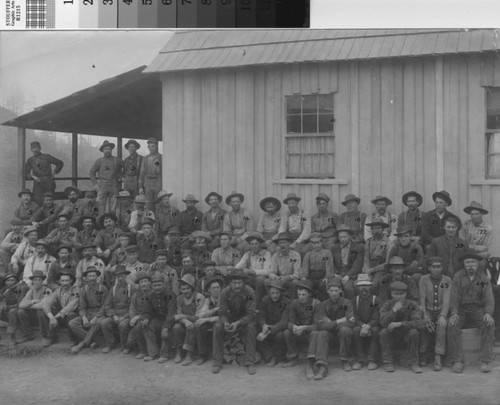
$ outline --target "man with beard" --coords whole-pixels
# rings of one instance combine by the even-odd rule
[[[377,196],[371,201],[375,206],[375,210],[372,214],[370,220],[371,223],[376,222],[383,222],[390,226],[384,229],[384,234],[388,237],[390,241],[394,241],[397,238],[393,235],[396,231],[397,225],[397,219],[395,214],[387,212],[387,206],[392,205],[392,201],[387,197],[383,196]],[[371,228],[365,225],[365,229],[364,238],[366,242],[372,235]]]
[[[140,144],[136,140],[130,139],[125,143],[124,148],[128,150],[129,156],[124,160],[123,165],[123,189],[129,192],[134,197],[138,194],[139,184],[139,178],[140,170],[142,165],[143,157],[136,152],[140,148]]]
[[[19,275],[23,272],[27,260],[31,257],[36,254],[36,246],[35,244],[38,238],[38,231],[35,227],[29,226],[25,228],[24,235],[25,238],[20,244],[12,256],[11,260],[9,265],[16,274]]]
[[[490,257],[489,250],[493,234],[493,230],[491,225],[483,221],[483,216],[488,214],[488,210],[484,209],[480,203],[473,201],[462,211],[470,215],[470,219],[466,220],[460,230],[460,236],[462,239],[467,241],[469,249],[473,249],[476,253],[484,259]]]
[[[306,252],[306,244],[311,234],[311,222],[309,217],[308,217],[303,209],[299,208],[299,203],[302,199],[294,193],[289,193],[283,202],[289,208],[282,218],[280,227],[279,234],[286,233],[290,234],[291,243],[290,248],[302,255]]]
[[[141,232],[137,237],[137,243],[139,259],[141,262],[149,264],[153,263],[155,260],[155,254],[156,250],[164,248],[163,240],[156,235],[154,231],[154,227],[155,223],[152,218],[145,218],[142,223]]]
[[[260,206],[264,213],[259,220],[257,227],[257,231],[262,235],[265,241],[266,249],[273,255],[277,247],[274,237],[278,234],[281,223],[281,217],[280,212],[281,206],[281,202],[277,199],[273,197],[266,197],[260,201]]]
[[[398,217],[397,224],[398,228],[402,226],[406,226],[412,231],[413,239],[417,244],[420,240],[422,230],[422,213],[419,209],[423,202],[423,198],[420,194],[415,191],[409,191],[402,196],[402,201],[404,205],[408,207],[407,211],[401,213]]]
[[[347,212],[342,213],[339,218],[340,224],[344,225],[349,228],[352,232],[351,239],[356,243],[360,243],[364,242],[364,232],[367,215],[359,211],[360,198],[353,194],[349,194],[345,196],[345,200],[340,203],[347,208]]]
[[[18,197],[20,198],[21,202],[16,208],[14,212],[14,216],[20,220],[25,225],[31,225],[31,218],[35,212],[39,209],[39,206],[33,199],[34,196],[30,189],[25,188],[18,193]]]
[[[390,285],[396,281],[401,282],[408,286],[405,293],[410,300],[417,302],[419,301],[418,285],[414,278],[405,274],[405,263],[399,256],[393,256],[386,265],[386,269],[389,269],[389,274],[384,275],[377,286],[375,286],[376,295],[381,298],[383,302],[389,300],[391,296],[391,292]]]
[[[337,242],[336,237],[336,229],[339,224],[339,215],[328,210],[328,205],[331,199],[324,193],[320,193],[316,198],[316,205],[318,209],[318,213],[314,214],[311,218],[311,232],[321,234],[323,246],[326,249],[331,250]]]
[[[68,218],[68,222],[69,226],[75,228],[79,225],[80,217],[84,209],[85,201],[79,200],[81,192],[78,188],[71,186],[65,189],[64,192],[68,199],[68,201],[62,204],[61,210],[61,214],[65,214]]]
[[[97,236],[98,232],[95,226],[95,217],[86,215],[81,218],[81,230],[77,232],[76,240],[75,249],[80,250],[82,246],[92,244]]]
[[[165,287],[172,291],[175,295],[179,295],[178,276],[177,271],[173,268],[168,265],[168,259],[167,261],[168,253],[166,250],[160,249],[155,252],[155,256],[156,260],[151,264],[147,272],[152,279],[156,275],[163,277]]]
[[[365,243],[363,272],[371,276],[374,285],[377,286],[381,279],[385,274],[385,267],[389,242],[388,236],[384,234],[384,229],[389,228],[389,225],[381,221],[369,223],[365,225],[370,227],[372,235]]]
[[[238,249],[242,255],[250,249],[246,239],[251,231],[252,232],[254,228],[254,223],[252,215],[248,209],[240,207],[244,200],[244,195],[235,191],[233,191],[228,197],[227,195],[225,202],[231,207],[231,211],[226,214],[224,218],[223,231],[231,234],[233,238],[232,243]]]
[[[170,197],[174,194],[163,190],[159,192],[157,197],[155,201],[157,205],[155,210],[156,228],[157,233],[159,237],[164,238],[173,227],[177,228],[178,220],[180,213],[178,209],[170,204]]]
[[[58,286],[57,282],[59,281],[61,273],[71,274],[76,278],[76,270],[77,264],[71,256],[72,248],[69,246],[62,244],[57,250],[58,259],[51,264],[47,276],[47,284],[51,290],[55,291]]]
[[[96,268],[100,272],[104,271],[105,267],[104,262],[95,255],[96,246],[91,244],[89,245],[85,245],[81,247],[81,252],[83,257],[78,263],[76,269],[76,280],[75,285],[80,287],[86,283],[87,281],[84,274],[91,268]],[[98,280],[99,282],[102,280],[99,276]]]
[[[212,373],[219,373],[222,367],[223,359],[223,349],[224,337],[228,334],[239,333],[243,341],[245,352],[245,365],[250,375],[256,374],[255,363],[256,340],[255,331],[255,315],[256,309],[254,292],[249,286],[245,285],[246,276],[242,270],[234,268],[229,271],[226,278],[230,285],[223,289],[220,296],[219,307],[219,320],[215,323],[213,333],[213,355],[214,359],[212,367]]]
[[[224,218],[227,212],[219,206],[222,200],[222,196],[215,192],[210,192],[205,198],[206,204],[210,206],[210,209],[203,214],[202,220],[201,231],[208,232],[212,239],[212,241],[208,247],[210,251],[212,251],[220,246],[219,236],[223,230],[223,224]]]
[[[52,192],[45,192],[43,195],[43,203],[41,207],[34,213],[31,219],[33,226],[39,229],[40,236],[46,236],[51,230],[55,228],[55,222],[57,217],[61,210],[61,207],[57,205],[54,201],[54,197]]]
[[[380,298],[372,294],[371,290],[373,284],[368,274],[359,274],[355,285],[358,295],[351,300],[353,308],[354,318],[353,336],[352,339],[356,358],[356,362],[352,365],[352,370],[358,370],[362,368],[363,362],[368,361],[368,370],[372,371],[378,368],[377,362],[380,346],[379,340],[380,326],[380,309],[383,303]],[[367,353],[365,353],[364,344],[367,340],[369,345]]]
[[[424,255],[421,247],[412,237],[412,230],[406,225],[404,225],[398,228],[396,234],[397,240],[389,250],[387,254],[387,261],[389,261],[392,257],[397,256],[402,258],[405,264],[405,274],[406,274],[414,278],[417,283],[424,272]]]
[[[200,271],[206,261],[210,261],[211,257],[211,252],[208,248],[212,240],[212,239],[208,232],[200,231],[196,231],[191,234],[190,239],[194,239],[194,243],[192,246],[193,255],[192,258],[195,266],[198,272]]]
[[[154,203],[156,197],[161,190],[162,186],[162,156],[158,151],[158,140],[155,138],[149,138],[147,141],[147,146],[150,153],[143,158],[139,176],[139,194],[144,194],[148,202],[147,208],[152,211],[155,211]]]
[[[448,346],[449,360],[453,364],[452,371],[456,373],[462,373],[464,365],[464,359],[461,335],[461,329],[468,328],[479,328],[481,336],[480,355],[480,372],[487,373],[491,371],[490,363],[493,358],[494,324],[493,316],[494,306],[494,299],[491,285],[487,276],[478,270],[481,257],[473,251],[469,251],[462,256],[464,267],[453,276],[450,304],[450,317],[448,323]]]
[[[314,296],[321,301],[326,299],[328,296],[326,290],[326,284],[329,279],[335,276],[333,264],[333,257],[331,251],[323,248],[322,237],[318,234],[311,234],[310,241],[313,250],[306,253],[302,262],[301,275],[302,278],[308,279],[313,283]]]
[[[40,270],[45,276],[44,280],[48,273],[50,267],[52,263],[56,261],[56,259],[47,253],[48,244],[43,240],[39,240],[35,242],[36,250],[36,254],[29,258],[26,262],[23,273],[23,280],[28,286],[32,285],[31,281],[31,277],[35,271]]]
[[[3,240],[0,245],[0,277],[6,273],[9,264],[11,260],[12,256],[20,245],[23,240],[24,236],[23,226],[23,222],[18,220],[12,220],[11,223],[12,227]]]
[[[93,243],[97,246],[97,255],[105,260],[109,259],[112,253],[119,245],[119,237],[123,232],[120,228],[116,226],[117,218],[115,214],[111,213],[108,213],[101,216],[99,220],[101,230],[99,230],[97,235]]]
[[[117,225],[125,231],[129,231],[128,225],[130,224],[132,213],[134,210],[134,198],[129,191],[122,190],[117,193],[117,209],[116,213],[117,219]]]
[[[77,244],[77,229],[73,227],[69,226],[69,218],[68,214],[62,213],[57,216],[57,227],[48,234],[45,239],[48,244],[55,250],[62,244],[73,247]]]
[[[99,149],[103,153],[103,157],[96,160],[89,172],[90,179],[97,192],[97,201],[100,213],[102,214],[106,212],[115,212],[116,208],[116,199],[119,189],[119,182],[122,174],[123,162],[118,157],[112,156],[112,151],[116,145],[105,140]]]
[[[291,250],[291,236],[287,233],[281,233],[277,235],[276,239],[279,248],[273,255],[271,259],[270,267],[268,276],[270,280],[278,280],[282,282],[284,287],[287,291],[288,297],[292,298],[296,297],[296,288],[297,284],[301,278],[301,256],[297,251]]]
[[[98,277],[101,276],[101,272],[95,267],[88,267],[83,275],[87,280],[86,284],[80,289],[79,295],[79,304],[78,308],[79,316],[73,319],[69,323],[69,327],[80,342],[70,350],[74,354],[79,353],[82,349],[92,344],[94,336],[101,330],[100,325],[100,319],[105,315],[100,311],[108,294],[107,288],[102,284],[97,282]]]
[[[203,215],[200,211],[197,210],[195,205],[199,202],[193,195],[189,194],[182,200],[186,206],[186,208],[184,211],[180,212],[178,220],[179,229],[181,233],[181,237],[185,238],[185,242],[183,243],[183,247],[187,248],[191,247],[191,240],[189,240],[189,237],[193,232],[201,230],[202,219]]]
[[[81,218],[88,217],[92,217],[94,221],[94,226],[101,214],[103,214],[99,209],[97,202],[97,192],[94,190],[90,190],[85,193],[86,200],[83,206],[81,207],[82,209],[78,216]]]
[[[27,292],[28,288],[25,283],[19,282],[16,273],[10,272],[6,274],[4,280],[5,286],[0,291],[0,319],[8,322],[7,330],[6,332],[9,339],[9,344],[14,346],[17,342],[16,341],[15,333],[18,326],[18,316],[19,304],[22,300]]]
[[[215,264],[217,270],[225,277],[229,268],[235,267],[239,263],[241,259],[241,255],[239,251],[231,246],[231,234],[227,232],[223,231],[219,236],[220,243],[221,247],[217,248],[212,252],[211,259]]]
[[[134,201],[136,209],[132,211],[130,216],[130,220],[128,224],[128,230],[132,233],[137,235],[141,233],[143,222],[150,220],[154,223],[155,219],[154,212],[145,208],[148,201],[147,201],[143,194],[136,196]]]

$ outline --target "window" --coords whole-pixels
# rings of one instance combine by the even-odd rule
[[[334,178],[334,154],[335,150],[334,125],[334,94],[300,95],[286,96],[286,178]]]
[[[487,112],[486,123],[486,178],[500,178],[500,88],[486,88],[486,108]]]

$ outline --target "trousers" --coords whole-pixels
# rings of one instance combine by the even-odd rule
[[[284,331],[280,331],[273,335],[269,335],[262,341],[257,341],[257,348],[265,362],[269,362],[274,355],[277,361],[284,361],[286,358],[286,346],[284,334]]]
[[[98,184],[97,201],[100,213],[111,212],[116,212],[116,197],[118,193],[118,182],[115,180],[98,180]],[[106,211],[106,206],[108,208]]]
[[[183,349],[190,352],[194,351],[196,341],[196,337],[194,329],[194,324],[190,325],[190,327],[187,327],[183,324],[177,321],[172,328],[173,340],[174,346],[178,349]]]
[[[318,331],[313,331],[311,339],[314,341],[313,346],[315,347],[314,356],[316,360],[316,364],[328,367],[328,353],[330,341],[336,336],[339,341],[339,356],[341,360],[346,361],[350,360],[352,358],[351,351],[351,347],[353,331],[349,326],[341,326],[329,331],[324,330]]]
[[[308,357],[315,357],[315,346],[316,340],[312,338],[312,332],[304,332],[300,335],[295,335],[291,330],[287,329],[283,332],[287,350],[286,355],[287,360],[291,360],[295,359],[299,356],[300,350],[300,344],[307,343],[308,347]]]
[[[256,343],[255,326],[253,322],[244,325],[240,325],[236,332],[241,334],[245,348],[245,366],[251,365],[255,365]],[[214,364],[222,365],[223,361],[223,351],[224,337],[227,332],[224,329],[224,325],[218,320],[213,327],[213,352]]]
[[[439,318],[440,311],[433,311],[427,309],[426,311],[436,328],[434,333],[432,333],[425,327],[420,330],[420,353],[425,354],[429,352],[431,343],[434,337],[434,354],[439,355],[445,355],[446,349],[446,338],[447,326],[439,326],[437,322]]]
[[[387,328],[383,328],[380,333],[380,341],[382,353],[382,362],[385,364],[391,364],[394,362],[394,358],[393,354],[395,346],[395,342],[404,342],[407,356],[408,356],[408,365],[418,364],[419,332],[417,329],[408,329],[403,327],[399,327],[390,332]]]
[[[370,328],[371,336],[360,336],[361,328],[360,326],[355,326],[353,329],[353,334],[352,338],[355,355],[357,361],[361,362],[366,360],[370,362],[375,362],[377,361],[380,349],[380,342],[379,338],[380,328],[379,326],[374,326]],[[364,344],[368,341],[368,350],[365,354]]]
[[[197,349],[200,356],[208,357],[208,356],[212,350],[210,343],[212,343],[213,327],[214,323],[209,323],[207,322],[196,328],[195,327],[195,332],[197,343]]]
[[[115,346],[115,333],[117,329],[118,331],[120,342],[120,346],[123,350],[125,347],[129,348],[134,344],[133,334],[130,334],[131,327],[130,324],[130,319],[127,317],[117,323],[112,317],[106,317],[99,320],[101,331],[105,339],[106,346],[111,347]]]
[[[43,203],[43,194],[49,191],[54,192],[56,188],[55,182],[53,178],[43,178],[38,182],[34,181],[33,186],[34,201],[41,207]]]
[[[158,194],[162,189],[162,177],[154,178],[147,178],[147,176],[144,180],[144,194],[148,202],[146,205],[147,209],[148,209],[154,212],[155,208],[155,201]]]
[[[41,335],[46,338],[50,337],[49,336],[49,323],[48,319],[42,309],[18,309],[17,314],[21,328],[23,336],[27,337],[31,337],[34,333],[32,324],[34,320],[34,318],[38,319],[39,327],[40,325]]]
[[[70,321],[68,325],[71,330],[77,339],[81,341],[86,345],[90,345],[95,335],[101,330],[99,321],[87,327],[84,327],[82,317],[79,316],[74,318]]]

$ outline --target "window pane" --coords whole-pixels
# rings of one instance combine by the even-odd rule
[[[303,118],[303,133],[311,133],[316,134],[318,130],[317,121],[317,115],[304,115]]]
[[[491,134],[487,134],[488,146],[488,157],[487,155],[488,163],[488,177],[493,177],[500,178],[500,133],[493,133]]]
[[[325,115],[319,115],[319,133],[333,133],[333,126],[334,122],[333,119],[333,115],[329,115],[323,114]]]
[[[318,107],[317,104],[318,100],[318,96],[316,95],[311,95],[309,96],[303,96],[302,99],[302,110],[304,114],[317,114]]]
[[[71,160],[71,134],[43,131],[27,131],[27,158],[33,155],[30,150],[30,144],[32,141],[36,141],[40,142],[42,154],[43,153],[49,154],[63,161],[64,165],[60,173],[57,174],[56,177],[70,177],[72,169]]]
[[[487,129],[495,129],[500,128],[500,88],[487,88]]]
[[[301,132],[301,116],[299,115],[291,115],[287,116],[287,133],[290,134],[300,134]]]
[[[288,96],[286,97],[287,107],[287,114],[300,114],[301,112],[301,96],[297,95],[299,96]]]
[[[306,178],[334,178],[334,137],[311,137],[302,138],[287,138],[287,177]]]
[[[331,94],[324,94],[322,95],[318,95],[318,99],[319,113],[326,113],[333,114],[333,95]]]

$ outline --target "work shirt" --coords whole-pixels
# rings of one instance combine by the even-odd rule
[[[468,248],[468,244],[465,240],[461,239],[456,235],[450,239],[447,235],[443,235],[432,240],[430,247],[427,250],[428,257],[432,257],[437,256],[442,258],[443,274],[453,277],[454,274],[463,267],[462,256],[467,253]]]
[[[311,221],[309,217],[305,214],[304,210],[299,209],[297,213],[292,213],[288,210],[283,216],[281,222],[279,233],[289,233],[292,237],[298,243],[302,243],[308,240],[311,234]]]
[[[380,323],[383,328],[386,328],[392,322],[402,322],[402,327],[406,329],[420,329],[422,325],[423,314],[417,303],[406,298],[403,302],[403,307],[395,313],[392,309],[396,302],[396,299],[390,299],[381,306],[380,313]]]
[[[155,254],[156,250],[163,249],[164,245],[163,240],[157,237],[153,234],[148,239],[144,234],[140,234],[137,238],[137,244],[139,256],[138,255],[138,260],[144,263],[153,263],[155,260]]]
[[[240,325],[247,325],[255,320],[256,311],[255,294],[252,288],[246,285],[243,285],[242,289],[239,293],[234,291],[231,286],[224,288],[221,292],[219,300],[219,311],[218,313],[221,324],[236,322],[234,321],[239,321]]]
[[[317,325],[314,320],[317,319],[321,305],[320,301],[314,298],[310,298],[306,303],[300,303],[298,299],[294,299],[289,306],[288,319],[288,329],[292,331],[294,325],[299,326],[307,326],[306,330],[310,332],[311,331],[317,330]]]
[[[143,210],[141,211],[137,210],[133,210],[130,215],[130,219],[128,224],[128,228],[133,232],[137,232],[141,230],[143,221],[146,218],[153,219],[151,220],[155,221],[155,216],[153,211],[149,210]]]
[[[349,211],[342,213],[339,218],[340,224],[344,225],[349,226],[353,233],[351,237],[353,241],[358,243],[364,241],[364,232],[367,215],[357,210],[351,212]]]
[[[334,301],[330,298],[329,298],[321,303],[320,308],[315,319],[315,323],[318,323],[318,330],[326,330],[330,331],[338,328],[341,326],[345,326],[350,327],[354,326],[354,315],[352,305],[350,301],[340,296],[338,299]],[[345,317],[346,321],[339,324],[336,320]],[[327,317],[331,321],[323,321],[322,317]]]
[[[81,246],[88,245],[93,244],[93,243],[97,236],[98,232],[96,229],[88,229],[90,230],[83,229],[77,233],[75,246],[78,250]]]
[[[215,211],[211,209],[203,214],[202,219],[201,230],[209,233],[212,237],[217,236],[223,231],[224,218],[227,213],[228,212],[219,207],[217,207]]]
[[[311,273],[324,273],[324,275],[320,278],[327,279],[334,277],[334,272],[333,257],[331,251],[324,249],[317,251],[310,251],[306,253],[302,262],[301,274],[301,278],[305,278],[310,279]],[[316,276],[313,278],[317,278]]]
[[[253,219],[252,214],[246,208],[241,208],[236,212],[232,210],[227,213],[224,218],[223,225],[223,231],[232,233],[233,236],[236,237],[248,236],[247,233],[253,231],[254,227]]]
[[[45,241],[51,245],[57,247],[62,244],[72,247],[75,247],[77,242],[77,234],[78,232],[76,228],[72,227],[68,227],[64,229],[58,228],[53,229],[46,237]]]
[[[119,158],[114,156],[106,157],[102,157],[97,159],[90,169],[89,174],[91,180],[94,185],[96,185],[98,180],[102,180],[109,181],[113,180],[116,181],[121,177],[123,162]]]
[[[49,154],[40,153],[38,156],[31,156],[27,161],[25,165],[25,173],[27,179],[33,179],[33,175],[37,177],[41,178],[41,180],[50,179],[53,177],[52,172],[52,165],[56,166],[54,167],[54,173],[58,173],[62,170],[64,163],[60,160],[56,158]]]
[[[271,260],[270,273],[276,276],[293,276],[293,278],[298,280],[301,276],[300,272],[301,268],[301,258],[300,254],[293,250],[288,250],[288,252],[284,252],[281,250],[277,250],[273,255]]]
[[[323,238],[336,238],[335,233],[339,222],[339,218],[338,214],[328,211],[324,213],[319,213],[319,212],[311,217],[311,233],[320,233]]]
[[[76,284],[80,286],[82,282],[83,274],[88,268],[92,266],[102,273],[98,278],[98,281],[102,280],[103,273],[105,268],[104,262],[96,256],[92,256],[90,259],[82,258],[78,263],[76,269]]]
[[[288,311],[291,301],[285,295],[281,294],[279,300],[274,302],[268,294],[261,301],[257,318],[258,323],[262,328],[265,323],[271,327],[271,336],[287,328],[288,322]]]
[[[130,302],[129,313],[130,320],[137,316],[138,316],[140,320],[146,319],[150,320],[152,316],[152,308],[150,296],[152,291],[149,289],[146,291],[139,289],[133,295]]]
[[[216,249],[212,252],[211,259],[213,261],[216,263],[216,269],[220,271],[224,277],[227,273],[228,268],[236,266],[240,262],[241,258],[241,254],[238,250],[231,247],[224,249],[221,247]],[[268,252],[265,249],[264,252]],[[270,262],[270,256],[269,259]]]
[[[180,212],[177,208],[172,206],[166,207],[161,205],[157,205],[155,212],[156,224],[156,229],[159,235],[163,236],[167,234],[167,233],[173,226],[177,226]]]
[[[24,237],[22,229],[20,233],[15,233],[14,231],[10,231],[6,236],[0,245],[1,248],[9,251],[10,252],[14,247],[18,247],[22,241]],[[5,265],[7,264],[6,262]]]
[[[97,315],[99,318],[104,316],[109,317],[117,316],[120,317],[128,316],[131,298],[135,290],[136,287],[126,282],[119,282],[110,288],[103,305],[100,309]]]
[[[164,322],[163,327],[167,328],[171,327],[174,323],[174,317],[176,313],[177,309],[177,297],[172,291],[167,288],[163,288],[162,290],[158,292],[152,291],[150,297],[151,301],[152,313],[153,318],[159,319],[159,320]]]
[[[141,261],[137,261],[133,263],[126,262],[122,263],[126,266],[126,270],[130,272],[130,274],[126,276],[126,278],[127,282],[133,285],[135,284],[137,273],[141,271],[145,271],[147,272],[149,268],[149,265],[145,263],[139,262]]]
[[[139,177],[139,175],[143,159],[143,156],[140,155],[136,153],[135,154],[131,154],[126,158],[125,159],[123,163],[123,175],[126,177]]]
[[[364,324],[370,325],[370,327],[379,326],[380,322],[380,310],[384,302],[378,297],[374,295],[370,295],[365,298],[360,295],[358,295],[351,300],[354,316],[355,322],[355,326],[360,326],[360,327]]]
[[[217,315],[219,310],[219,297],[215,298],[211,296],[207,298],[206,298],[202,307],[199,314],[199,318],[205,318],[209,319],[210,323],[214,323],[215,322],[219,319]]]
[[[34,201],[30,201],[26,206],[21,203],[19,206],[17,206],[14,212],[15,217],[22,221],[23,221],[24,225],[27,225],[31,223],[31,219],[35,212],[40,208],[38,204]]]
[[[19,309],[43,309],[43,300],[51,295],[52,291],[47,287],[42,285],[40,288],[36,289],[32,287],[28,291],[23,298],[19,304]],[[34,300],[38,300],[38,302],[33,304],[30,302]]]
[[[28,242],[28,240],[23,240],[17,248],[13,255],[11,259],[11,263],[14,264],[25,264],[28,259],[34,255],[36,251],[36,247]]]
[[[483,257],[489,257],[488,253],[490,246],[493,234],[492,233],[492,226],[488,224],[483,221],[477,226],[469,219],[463,223],[463,225],[459,232],[460,238],[468,242],[468,246],[479,254]]]
[[[460,310],[472,310],[482,308],[485,314],[493,315],[495,304],[491,285],[489,280],[485,274],[477,273],[471,280],[467,275],[465,269],[458,271],[453,278],[450,302],[450,315],[454,315],[459,314]]]
[[[405,273],[411,275],[417,273],[423,273],[424,265],[424,256],[422,248],[418,243],[412,242],[406,246],[402,246],[398,241],[395,245],[393,245],[387,254],[387,262],[389,262],[392,257],[397,256],[404,260],[405,268]],[[417,266],[411,266],[411,263],[415,261],[417,262]]]
[[[397,224],[398,227],[405,225],[409,227],[413,231],[412,236],[421,236],[422,230],[422,213],[417,207],[414,211],[408,210],[399,214]]]
[[[366,272],[370,269],[373,269],[373,272],[383,271],[385,268],[386,259],[387,255],[387,249],[389,242],[389,238],[385,235],[381,234],[377,234],[368,239],[365,243],[364,256],[364,260],[363,271]]]
[[[377,222],[383,222],[389,225],[389,227],[383,229],[384,235],[388,237],[390,241],[396,240],[398,238],[394,235],[397,231],[397,218],[395,214],[386,212],[386,213],[382,215],[377,212],[373,212],[370,219],[370,223]],[[371,227],[365,224],[364,238],[366,242],[372,235]]]
[[[281,223],[281,215],[278,211],[274,215],[270,215],[266,212],[263,216],[260,217],[256,230],[263,235],[264,240],[272,239],[272,237],[278,234]]]
[[[181,266],[182,266],[182,249],[180,244],[174,245],[175,244],[171,244],[165,249],[167,252],[167,264],[173,267],[177,268]]]
[[[145,180],[148,179],[162,179],[162,155],[158,153],[154,155],[149,154],[143,158],[139,176],[139,188],[144,188]]]
[[[93,217],[97,219],[100,215],[99,208],[97,202],[93,202],[92,200],[87,200],[81,207],[80,206],[81,210],[78,214],[78,217],[81,218],[84,216],[89,216]]]
[[[76,270],[77,264],[74,260],[70,258],[66,263],[62,264],[60,260],[56,260],[50,265],[46,280],[47,284],[50,288],[54,289],[58,286],[59,276],[60,273],[69,273],[76,277]]]
[[[87,203],[85,200],[78,200],[74,202],[69,200],[62,204],[61,209],[61,214],[65,214],[68,215],[68,222],[69,226],[74,227],[79,226],[79,221]]]
[[[43,205],[32,215],[31,222],[38,222],[42,224],[47,224],[55,221],[61,210],[60,206],[55,203],[49,206]]]
[[[5,309],[8,313],[8,311],[13,308],[18,308],[20,303],[30,288],[25,284],[20,284],[12,288],[3,287],[0,291],[0,302],[5,302]]]
[[[196,231],[201,230],[202,220],[203,214],[194,207],[191,207],[181,212],[180,212],[178,220],[178,225],[182,236],[189,236],[192,232]]]
[[[104,304],[105,301],[108,294],[108,289],[104,285],[96,283],[87,284],[80,289],[79,306],[78,308],[80,317],[86,316],[89,321],[100,312],[101,308]],[[100,316],[105,316],[101,311]]]
[[[401,280],[397,280],[406,284],[408,288],[407,293],[407,297],[408,299],[416,302],[419,301],[419,295],[418,286],[414,278],[403,273]],[[378,291],[377,295],[385,302],[391,298],[390,284],[394,281],[392,274],[387,274],[382,277],[378,287]]]
[[[437,279],[433,278],[430,274],[426,274],[419,279],[420,306],[426,310],[433,311],[440,311],[440,315],[441,315],[447,318],[449,310],[452,285],[452,281],[450,277],[443,275]]]
[[[119,227],[115,227],[111,230],[103,229],[98,231],[97,235],[93,243],[94,244],[103,251],[109,249],[112,251],[119,246],[119,237],[123,232]]]
[[[55,258],[47,254],[42,257],[37,256],[39,255],[34,255],[27,260],[25,264],[23,275],[23,281],[25,281],[28,286],[32,286],[32,282],[28,277],[32,276],[34,271],[37,270],[41,270],[46,277],[48,275],[49,269],[52,263],[56,261]],[[44,279],[44,284],[47,284],[47,279]]]
[[[67,287],[60,287],[53,292],[50,296],[43,301],[42,306],[44,311],[47,315],[52,312],[53,309],[56,312],[54,316],[56,315],[67,316],[71,314],[77,315],[77,313],[79,302],[79,291],[78,287],[74,286],[69,286]]]
[[[177,271],[171,267],[167,265],[162,268],[157,262],[153,262],[150,266],[147,272],[151,278],[156,275],[160,275],[164,280],[165,285],[167,286],[169,290],[173,292],[175,295],[179,295],[178,276]]]
[[[447,218],[453,217],[457,219],[459,226],[459,230],[461,227],[461,221],[457,216],[446,210],[444,212],[441,218],[436,212],[436,210],[432,210],[423,214],[421,219],[422,225],[422,234],[421,236],[423,245],[425,246],[431,243],[432,239],[436,238],[445,234],[444,225]]]
[[[190,298],[186,299],[182,294],[177,297],[176,306],[176,314],[183,314],[188,316],[188,318],[181,321],[186,321],[193,322],[198,318],[202,308],[204,304],[205,298],[201,293],[194,292]]]
[[[262,248],[257,254],[251,251],[246,252],[241,259],[236,265],[235,267],[242,269],[247,269],[252,270],[259,276],[269,276],[271,269],[270,270],[271,262],[271,256],[270,252]]]

